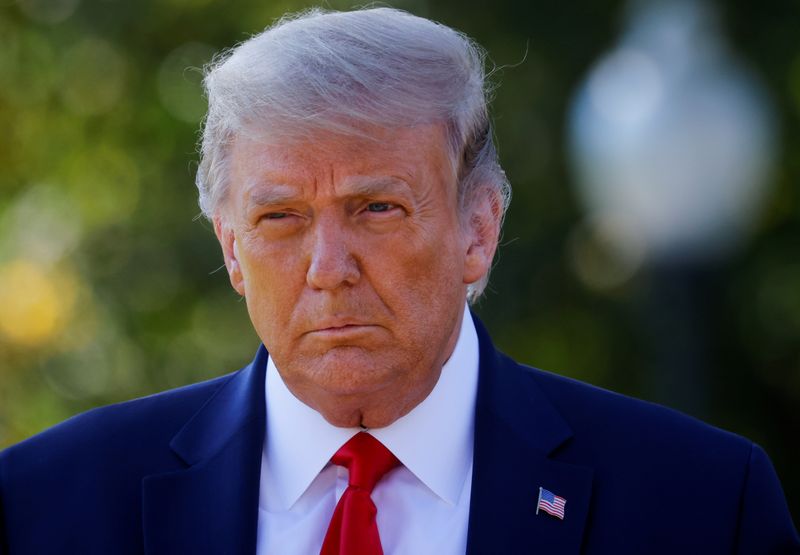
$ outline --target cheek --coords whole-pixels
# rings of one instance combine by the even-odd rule
[[[240,255],[239,257],[244,279],[256,289],[263,289],[275,282],[281,282],[281,276],[289,276],[300,265],[299,249],[292,241],[270,241],[254,232],[244,235],[238,243]]]
[[[423,235],[398,238],[388,242],[372,252],[369,258],[373,261],[373,266],[378,275],[382,292],[396,299],[405,306],[404,310],[414,312],[413,316],[424,319],[435,312],[436,307],[454,302],[461,303],[458,297],[462,282],[463,257],[461,253],[458,238],[454,233],[442,229],[439,233],[429,232]],[[399,318],[406,315],[398,313]]]
[[[301,259],[296,251],[278,244],[255,240],[243,243],[240,249],[240,264],[245,284],[247,307],[259,333],[273,322],[285,321],[292,312],[300,292],[306,281]]]

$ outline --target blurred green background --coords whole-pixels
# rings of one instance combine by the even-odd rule
[[[210,0],[125,1],[119,0],[0,0],[0,449],[80,411],[216,376],[247,364],[258,344],[243,304],[231,290],[210,225],[199,218],[193,181],[197,132],[204,110],[199,69],[217,52],[263,29],[281,14],[314,5],[303,1],[225,2]],[[490,290],[477,308],[501,348],[525,362],[628,394],[668,403],[763,444],[774,460],[796,520],[800,514],[800,147],[800,4],[793,1],[729,1],[720,6],[724,32],[738,57],[762,77],[779,117],[781,147],[768,201],[753,236],[731,258],[700,268],[643,270],[609,285],[586,278],[586,265],[613,263],[603,246],[582,236],[582,212],[569,168],[565,124],[570,100],[591,67],[619,36],[624,3],[614,0],[577,2],[398,0],[393,5],[459,28],[485,46],[500,69],[493,110],[502,160],[515,192]],[[682,359],[674,327],[702,339],[702,361],[688,360],[708,381],[701,402],[690,401],[663,384]],[[351,4],[332,0],[327,7],[346,8]],[[691,306],[676,317],[669,307]]]

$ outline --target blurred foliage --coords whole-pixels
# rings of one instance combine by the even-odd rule
[[[193,182],[196,134],[204,111],[199,69],[217,52],[264,28],[281,14],[313,5],[304,1],[222,2],[211,0],[19,0],[0,2],[0,221],[0,447],[12,444],[80,411],[218,375],[247,364],[258,343],[243,304],[229,287],[211,227],[199,219]],[[477,308],[502,348],[523,361],[629,394],[671,403],[653,383],[652,374],[669,370],[672,324],[702,334],[709,391],[701,416],[715,424],[750,437],[767,447],[782,479],[794,516],[800,515],[800,199],[800,43],[797,38],[800,3],[725,1],[722,16],[735,51],[765,79],[782,122],[782,147],[769,205],[751,242],[727,262],[676,278],[687,282],[698,321],[674,321],[662,317],[674,303],[671,274],[652,270],[605,288],[585,279],[587,268],[602,268],[608,261],[602,246],[587,242],[564,151],[565,113],[577,85],[618,34],[623,4],[617,0],[570,3],[497,0],[491,5],[452,0],[399,0],[391,4],[459,28],[486,47],[498,68],[494,115],[502,159],[515,191],[489,293]],[[331,0],[329,7],[346,9],[350,4]]]

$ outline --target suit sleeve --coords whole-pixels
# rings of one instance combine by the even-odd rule
[[[0,555],[8,555],[6,529],[6,521],[4,503],[4,487],[5,481],[4,464],[4,460],[2,456],[2,452],[0,452]]]
[[[0,497],[0,555],[3,555],[7,553],[6,546],[5,519],[4,519],[2,503],[2,497]]]
[[[753,443],[742,494],[739,518],[737,553],[743,555],[748,554],[800,554],[800,540],[794,526],[778,477],[770,460],[762,448]]]

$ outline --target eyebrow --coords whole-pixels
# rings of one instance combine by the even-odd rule
[[[356,196],[368,196],[391,192],[396,192],[398,188],[409,189],[409,184],[401,178],[389,176],[354,176],[343,183],[343,188],[350,194]]]
[[[404,179],[390,176],[352,176],[341,185],[346,196],[370,196],[395,192],[400,188],[410,190],[409,184]],[[278,183],[266,183],[262,186],[253,188],[248,195],[247,206],[254,207],[278,205],[297,200],[298,195],[296,187]]]
[[[270,185],[266,187],[260,187],[252,191],[248,194],[247,203],[248,206],[266,206],[282,204],[288,202],[297,198],[297,192],[288,186],[282,185]]]

